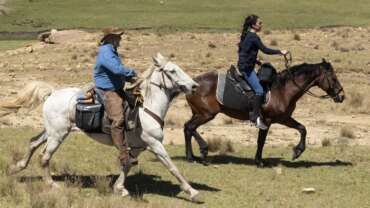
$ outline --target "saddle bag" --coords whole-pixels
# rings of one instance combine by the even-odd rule
[[[99,132],[101,131],[102,119],[104,112],[102,104],[99,103],[93,104],[77,103],[76,110],[76,117],[75,115],[76,123],[77,127],[87,132]]]

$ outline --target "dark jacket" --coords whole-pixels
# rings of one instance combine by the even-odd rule
[[[262,42],[260,38],[256,33],[248,31],[244,40],[240,43],[240,47],[238,53],[239,57],[238,62],[238,67],[241,72],[245,72],[249,77],[249,75],[254,68],[257,60],[257,55],[259,50],[266,54],[272,55],[273,54],[281,54],[281,51],[279,50],[267,48]]]

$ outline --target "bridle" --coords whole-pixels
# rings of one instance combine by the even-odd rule
[[[288,53],[284,55],[285,63],[286,70],[287,70],[289,74],[292,78],[292,80],[295,86],[302,91],[313,97],[323,99],[335,98],[336,97],[343,91],[343,87],[340,88],[337,93],[333,96],[326,93],[326,95],[317,95],[309,90],[310,89],[304,89],[307,87],[302,87],[295,82],[294,76],[290,69],[292,61],[292,56],[290,52],[288,52]],[[330,72],[325,71],[324,73],[324,77],[329,84],[329,86],[331,89],[335,89],[331,86],[331,83],[327,75]]]
[[[165,76],[169,81],[170,79],[171,84],[176,84],[177,86],[177,83],[171,79],[173,78],[169,77],[171,76],[166,73],[169,73],[165,70],[164,69],[168,63],[167,61],[165,64],[159,65],[154,65],[159,68],[157,69],[153,69],[159,71],[161,73],[162,81],[160,84],[156,83],[152,81],[150,81],[150,85],[151,84],[158,87],[158,88],[163,89],[168,89],[166,82]]]
[[[159,68],[157,69],[153,69],[154,71],[156,70],[161,73],[162,82],[159,84],[152,81],[150,81],[150,84],[155,86],[162,90],[163,89],[167,90],[168,88],[167,86],[165,77],[167,77],[168,81],[169,79],[172,85],[174,85],[174,84],[178,85],[171,77],[171,76],[166,73],[169,73],[165,70],[164,69],[168,63],[167,61],[165,64],[159,65],[154,65]],[[145,112],[149,115],[155,120],[157,121],[157,122],[163,130],[164,124],[164,120],[161,119],[160,116],[159,116],[146,107],[144,107],[144,112]]]

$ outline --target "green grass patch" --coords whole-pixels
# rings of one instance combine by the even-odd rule
[[[188,196],[180,191],[179,184],[175,179],[158,161],[151,153],[145,152],[139,159],[139,165],[133,168],[125,184],[133,197],[121,199],[113,195],[107,186],[111,179],[115,179],[118,169],[115,149],[93,142],[85,136],[77,133],[70,135],[55,155],[51,164],[54,176],[64,188],[61,192],[57,194],[44,187],[39,185],[41,173],[38,163],[38,157],[33,158],[29,168],[17,176],[17,184],[6,176],[1,176],[1,185],[12,184],[14,193],[0,186],[0,190],[4,190],[0,202],[1,207],[25,207],[31,196],[42,204],[62,204],[68,202],[68,206],[79,207],[120,207],[113,204],[119,202],[129,207],[302,207],[369,207],[370,181],[369,175],[370,171],[369,147],[359,146],[334,146],[319,148],[309,147],[300,159],[296,161],[290,161],[291,151],[289,147],[266,147],[264,156],[271,163],[272,168],[259,169],[255,167],[253,159],[255,147],[246,147],[237,145],[235,152],[224,155],[211,155],[212,165],[207,167],[194,163],[188,163],[184,161],[184,146],[170,146],[166,147],[178,168],[182,172],[195,188],[200,191],[205,203],[198,205],[187,201]],[[0,161],[10,161],[12,149],[15,145],[24,151],[30,137],[38,133],[37,130],[27,128],[23,129],[0,129],[0,137],[1,149]],[[301,192],[303,188],[314,188],[316,192],[308,194]]]
[[[0,51],[15,49],[29,45],[36,42],[36,40],[0,40]]]
[[[228,1],[220,0],[178,0],[174,1],[166,0],[91,0],[81,1],[71,0],[59,1],[37,0],[13,0],[6,3],[9,10],[6,15],[0,17],[0,31],[38,31],[53,28],[101,28],[109,26],[117,26],[127,28],[153,28],[157,30],[233,30],[240,30],[244,18],[247,14],[256,13],[264,19],[266,27],[274,29],[281,28],[302,28],[323,26],[344,25],[362,26],[369,25],[370,17],[368,10],[370,2],[366,0],[347,1],[343,0],[329,0],[323,1],[319,0],[305,1],[283,0],[279,1],[271,0],[250,1],[240,0],[232,0]]]

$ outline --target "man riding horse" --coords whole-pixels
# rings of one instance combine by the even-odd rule
[[[109,119],[112,123],[111,128],[111,135],[113,143],[120,152],[119,159],[123,166],[128,165],[135,160],[129,156],[128,146],[124,136],[124,109],[123,105],[124,101],[124,93],[123,88],[126,80],[136,76],[136,74],[134,70],[124,66],[121,62],[119,55],[118,57],[117,49],[120,45],[121,37],[124,33],[122,31],[118,31],[114,29],[108,29],[105,33],[103,38],[101,39],[99,51],[97,55],[96,62],[94,69],[94,80],[96,87],[104,97],[104,105]]]

